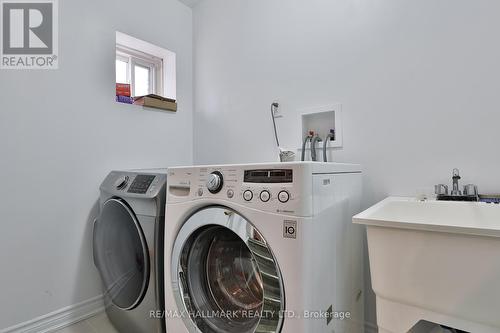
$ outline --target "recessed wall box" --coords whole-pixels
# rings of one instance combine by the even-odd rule
[[[343,145],[342,141],[343,137],[342,124],[342,107],[340,103],[328,106],[308,109],[302,113],[302,128],[301,144],[305,136],[309,131],[313,131],[320,136],[323,141],[329,133],[332,128],[335,132],[335,138],[327,143],[327,148],[339,148]],[[323,142],[320,142],[317,148],[323,147]]]

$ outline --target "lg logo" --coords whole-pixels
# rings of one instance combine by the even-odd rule
[[[1,0],[2,34],[2,68],[57,68],[57,6],[56,0],[33,0],[30,2],[24,2],[9,0]]]
[[[296,239],[297,237],[297,221],[291,220],[284,220],[283,229],[283,237],[286,238],[291,238]]]

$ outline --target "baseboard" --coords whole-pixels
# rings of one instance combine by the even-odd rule
[[[376,324],[369,322],[365,322],[365,333],[378,333],[378,326]]]
[[[74,305],[69,306],[53,312],[25,322],[5,329],[0,329],[0,333],[50,333],[71,325],[75,323],[86,319],[104,311],[105,309],[102,295],[98,296]]]

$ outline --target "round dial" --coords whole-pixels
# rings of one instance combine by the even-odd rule
[[[208,177],[206,185],[209,191],[214,194],[219,192],[222,189],[223,185],[223,175],[218,171],[213,171]]]
[[[129,179],[129,176],[120,176],[115,182],[115,184],[114,184],[117,190],[120,190],[126,187],[128,183]]]

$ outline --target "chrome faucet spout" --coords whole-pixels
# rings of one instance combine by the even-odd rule
[[[453,177],[452,175],[453,184],[453,188],[451,194],[453,196],[458,196],[462,195],[461,191],[459,189],[459,181],[461,178],[459,172],[459,171],[456,167],[453,171]]]

